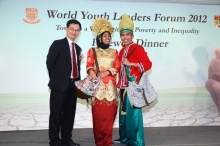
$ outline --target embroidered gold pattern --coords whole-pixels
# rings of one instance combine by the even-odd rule
[[[106,99],[102,99],[104,100],[94,100],[92,103],[93,106],[97,104],[100,104],[105,103],[109,106],[113,105],[111,104],[116,104],[118,107],[118,103],[116,99],[112,100],[114,101],[109,101]]]
[[[101,72],[103,72],[109,70],[111,73],[111,75],[106,77],[101,80],[100,84],[96,93],[94,97],[101,101],[99,103],[99,104],[103,104],[101,103],[106,101],[107,105],[111,105],[113,103],[117,104],[118,103],[116,99],[117,94],[116,91],[116,79],[117,71],[115,67],[114,66],[116,51],[116,50],[111,48],[105,49],[97,48],[95,49],[100,71]],[[88,65],[86,70],[88,71],[89,69],[93,68],[94,71],[98,70],[96,68],[95,62],[92,66],[90,66]],[[93,59],[90,54],[88,58],[88,62],[91,61],[91,63]],[[91,104],[94,104],[95,101],[93,97]]]
[[[110,81],[106,84],[105,84],[101,81],[98,89],[95,95],[96,98],[100,100],[103,100],[104,98],[108,100],[109,101],[111,101],[115,99],[116,97],[116,90],[115,86],[110,78]]]

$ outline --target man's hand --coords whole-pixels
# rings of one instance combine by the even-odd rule
[[[133,66],[139,68],[139,67],[138,63],[131,62],[126,58],[125,57],[122,61],[123,64],[129,66]]]
[[[122,62],[124,65],[130,65],[130,63],[128,59],[126,58],[124,58]]]

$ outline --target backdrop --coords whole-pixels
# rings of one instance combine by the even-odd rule
[[[218,74],[218,58],[215,54],[220,46],[219,36],[220,32],[220,5],[214,5],[162,3],[103,1],[69,0],[56,2],[51,0],[43,1],[24,0],[15,4],[13,0],[0,0],[0,15],[1,21],[0,30],[1,34],[0,45],[0,131],[15,130],[44,129],[48,129],[49,103],[49,89],[47,85],[49,80],[46,65],[46,57],[50,46],[54,40],[64,38],[66,34],[65,30],[66,22],[70,19],[76,19],[80,21],[82,25],[82,30],[77,40],[77,44],[81,46],[85,57],[81,72],[83,78],[86,76],[85,66],[86,54],[89,48],[96,46],[95,37],[91,30],[91,25],[94,19],[99,17],[108,19],[111,22],[115,29],[112,39],[111,47],[120,50],[121,46],[119,34],[119,23],[122,15],[126,13],[131,17],[135,24],[133,41],[143,46],[148,54],[150,59],[153,63],[153,67],[148,73],[152,83],[159,95],[158,99],[149,106],[143,109],[144,121],[144,127],[183,126],[220,125],[220,121],[218,109],[220,102],[218,98],[220,95],[215,90],[220,88],[217,77],[208,79],[209,74]],[[85,101],[78,99],[77,112],[74,128],[85,128],[92,127],[91,110],[87,105]],[[114,125],[118,128],[118,116]],[[211,61],[213,58],[217,61],[212,64]]]

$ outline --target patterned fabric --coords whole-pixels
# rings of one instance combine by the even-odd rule
[[[89,77],[91,76],[87,76],[84,80],[80,80],[76,81],[75,82],[76,87],[84,93],[90,96],[94,96],[97,91],[98,88],[96,87],[98,87],[100,83],[100,79],[96,80],[94,80],[91,78]]]
[[[158,96],[158,95],[151,83],[146,72],[144,73],[143,73],[141,78],[138,84],[134,83],[136,82],[130,82],[129,80],[128,87],[126,88],[128,95],[128,96],[131,106],[138,107],[143,107],[148,105],[155,100]]]
[[[110,49],[112,48],[105,49],[95,48],[96,53],[99,66],[101,72],[107,71],[107,70],[111,72],[111,74],[107,76],[100,81],[100,84],[96,93],[94,96],[98,99],[101,100],[105,99],[108,101],[112,101],[117,97],[116,94],[116,79],[119,68],[119,64],[118,53],[116,49]],[[89,49],[87,55],[88,56],[86,65],[87,71],[92,68],[96,73],[97,71],[96,66],[94,62],[95,62],[93,54],[92,49]]]

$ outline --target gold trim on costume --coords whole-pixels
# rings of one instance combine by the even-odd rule
[[[110,81],[106,84],[104,84],[101,80],[100,83],[99,87],[95,95],[96,98],[100,100],[103,100],[104,98],[108,101],[114,101],[112,100],[116,99],[116,94],[115,90],[116,92],[115,86],[112,81],[110,78]]]
[[[103,100],[99,100],[97,97],[98,101],[97,99],[96,101],[94,97],[92,104],[93,106],[97,104],[102,104],[103,102],[107,104],[108,106],[112,106],[110,105],[114,104],[118,106],[118,103],[116,99],[115,99],[112,101],[108,101],[108,100],[104,98]]]
[[[121,107],[121,115],[126,115],[126,112],[122,111],[123,102],[125,98],[126,92],[128,91],[124,90],[122,99],[122,103],[120,109]]]

